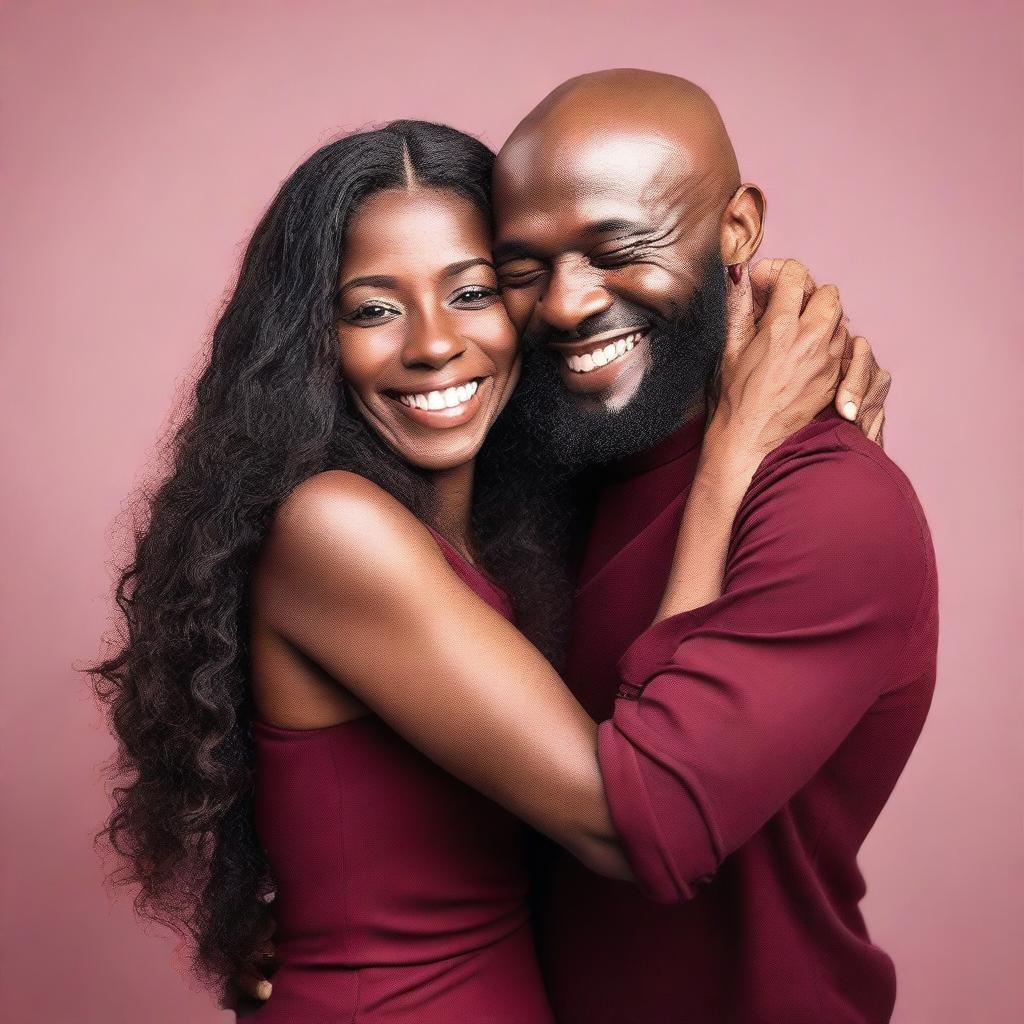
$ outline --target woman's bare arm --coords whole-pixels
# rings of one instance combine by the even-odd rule
[[[727,297],[728,330],[715,406],[709,420],[696,473],[687,498],[668,583],[653,622],[706,605],[720,596],[735,517],[758,466],[771,451],[834,401],[837,393],[853,403],[852,418],[868,437],[881,443],[882,411],[890,376],[875,363],[872,351],[863,338],[850,338],[835,286],[818,288],[802,263],[790,261],[763,261],[750,272],[742,266],[738,281],[730,281]]]
[[[298,486],[280,508],[266,540],[256,584],[262,614],[286,640],[307,655],[433,761],[566,847],[594,870],[617,877],[632,877],[615,840],[596,755],[596,726],[568,690],[554,668],[520,632],[465,585],[449,565],[430,533],[395,499],[362,477],[341,470],[321,473]]]

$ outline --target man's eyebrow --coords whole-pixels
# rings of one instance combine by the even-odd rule
[[[522,258],[534,256],[529,246],[523,241],[516,239],[509,239],[496,245],[493,250],[493,255],[495,263],[499,263],[514,258]]]
[[[585,230],[590,234],[601,234],[613,232],[639,234],[651,231],[651,226],[638,222],[620,218],[610,218],[588,225]]]
[[[616,232],[623,234],[643,234],[652,232],[654,228],[648,224],[621,218],[608,218],[585,226],[582,233],[586,235],[602,234]],[[519,258],[538,258],[527,243],[518,239],[509,239],[497,244],[493,251],[495,262],[499,263]]]
[[[622,217],[608,217],[603,220],[597,220],[583,228],[583,234],[607,234],[614,230],[624,234],[647,234],[655,229],[649,224],[644,224],[637,220],[627,220]],[[512,259],[537,258],[528,245],[518,239],[510,239],[495,246],[495,263],[503,263]]]

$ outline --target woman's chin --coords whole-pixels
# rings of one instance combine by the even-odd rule
[[[460,437],[454,436],[455,431],[438,431],[438,437],[414,438],[393,433],[384,438],[389,445],[404,462],[418,469],[430,472],[451,471],[472,462],[478,454],[485,438],[473,431],[471,436]]]
[[[439,443],[435,446],[418,446],[415,451],[398,452],[408,463],[420,469],[431,472],[440,472],[453,470],[472,462],[479,453],[482,444],[470,441],[463,445],[453,445],[449,443]]]
[[[375,396],[375,401],[358,404],[364,419],[373,431],[407,464],[428,472],[450,471],[471,462],[476,458],[497,415],[492,402],[464,411],[460,409],[451,410],[455,415],[447,415],[442,411],[402,408],[394,399]]]

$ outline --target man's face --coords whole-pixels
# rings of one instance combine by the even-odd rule
[[[594,435],[579,444],[606,447],[606,452],[577,450],[571,458],[581,462],[602,461],[645,448],[679,424],[700,396],[724,343],[724,271],[718,251],[721,194],[710,182],[703,186],[686,165],[687,155],[665,138],[635,135],[587,137],[584,130],[577,140],[564,135],[554,144],[529,139],[512,143],[501,153],[495,178],[496,229],[495,254],[503,300],[524,341],[524,379],[529,365],[561,383],[556,390],[550,380],[545,390],[553,406],[549,414],[563,419],[574,432]],[[643,435],[629,440],[633,421]]]

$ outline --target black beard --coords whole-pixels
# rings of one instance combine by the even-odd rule
[[[647,341],[651,363],[633,396],[621,410],[613,412],[601,406],[586,405],[565,387],[557,360],[561,359],[536,337],[524,339],[521,378],[504,417],[509,428],[524,434],[539,464],[571,473],[643,452],[678,430],[698,399],[702,399],[723,351],[726,334],[726,269],[716,249],[704,262],[700,284],[683,313],[669,320],[649,310],[635,307],[637,318],[651,325]]]

